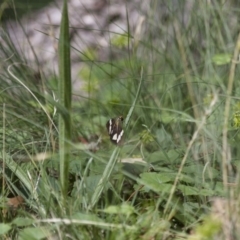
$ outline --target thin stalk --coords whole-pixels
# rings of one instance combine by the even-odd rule
[[[239,33],[235,48],[234,50],[232,62],[230,68],[229,76],[228,81],[227,95],[226,98],[224,114],[224,119],[222,135],[222,166],[223,182],[225,191],[227,190],[228,180],[228,166],[227,168],[228,162],[228,152],[228,142],[227,138],[228,132],[228,124],[230,108],[231,95],[234,81],[235,71],[237,61],[239,56],[240,44],[240,33]]]
[[[184,45],[180,30],[180,28],[177,21],[175,21],[174,24],[174,29],[176,33],[176,37],[178,44],[180,53],[182,60],[184,72],[184,75],[186,79],[186,82],[190,99],[192,104],[193,111],[195,119],[199,119],[199,110],[197,106],[197,102],[195,98],[195,95],[191,81],[190,71],[188,67],[188,63],[185,48],[184,50]],[[196,122],[197,124],[197,121]]]
[[[217,94],[215,94],[214,97],[211,102],[209,107],[206,111],[203,117],[202,116],[202,121],[198,124],[196,125],[198,126],[192,137],[191,141],[189,143],[184,156],[182,160],[176,177],[173,185],[171,189],[169,197],[164,210],[164,214],[167,214],[170,206],[171,200],[172,202],[173,195],[175,191],[179,180],[181,176],[181,173],[185,164],[190,151],[201,130],[204,126],[206,122],[207,118],[211,113],[213,109],[213,106],[216,104],[217,100]]]

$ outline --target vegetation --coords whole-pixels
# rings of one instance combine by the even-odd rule
[[[1,100],[1,166],[0,233],[1,239],[182,239],[226,239],[230,236],[238,240],[239,230],[238,210],[239,200],[239,140],[240,112],[239,95],[240,91],[239,72],[237,68],[240,45],[240,38],[233,22],[240,10],[230,5],[217,1],[195,1],[190,12],[188,25],[180,21],[181,17],[175,11],[170,11],[164,22],[158,18],[158,1],[153,1],[150,5],[149,15],[139,27],[143,35],[129,31],[124,35],[117,35],[112,39],[111,47],[126,53],[108,62],[99,62],[94,49],[89,49],[83,53],[77,50],[85,66],[78,73],[84,81],[84,96],[75,95],[72,102],[71,77],[71,70],[67,1],[64,3],[58,49],[60,75],[46,78],[44,71],[35,72],[28,66],[28,62],[17,52],[6,31],[2,31],[0,45],[1,63],[0,68]],[[106,123],[109,119],[120,115],[124,117],[124,137],[120,145],[113,145],[110,141],[106,127]],[[227,212],[220,213],[218,209],[223,209]],[[223,204],[218,197],[224,198]]]

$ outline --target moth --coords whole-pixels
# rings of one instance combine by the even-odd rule
[[[110,139],[114,144],[119,144],[122,138],[124,131],[122,128],[123,118],[124,117],[120,116],[116,118],[112,118],[108,121],[106,125]]]

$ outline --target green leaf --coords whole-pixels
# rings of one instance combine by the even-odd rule
[[[25,218],[20,217],[16,218],[12,221],[12,224],[14,224],[19,227],[22,227],[30,225],[33,223],[33,220],[29,218]]]
[[[120,48],[125,47],[127,46],[129,41],[129,37],[126,35],[117,35],[117,36],[112,38],[111,42],[113,46],[122,47]]]
[[[178,188],[182,192],[184,196],[212,196],[214,195],[214,191],[210,189],[200,189],[195,187],[183,185],[179,185]]]
[[[124,204],[116,206],[110,206],[104,209],[103,212],[110,214],[121,214],[129,216],[130,215],[133,213],[134,213],[134,207],[128,204],[124,203]]]
[[[189,213],[194,213],[195,211],[195,214],[197,210],[198,211],[201,206],[197,203],[193,202],[184,202],[182,206],[183,206],[184,210],[185,211]]]
[[[4,235],[5,234],[11,229],[11,225],[3,223],[0,223],[0,235]]]
[[[175,163],[176,159],[180,159],[179,162],[181,159],[178,157],[180,156],[179,152],[178,152],[174,150],[171,150],[167,152],[161,151],[157,151],[151,154],[149,158],[149,162],[154,163],[152,162],[157,162],[157,164],[162,164],[166,162],[170,164],[174,161]]]
[[[193,187],[184,185],[179,185],[178,188],[182,192],[184,196],[193,195],[198,195],[199,191],[199,190]]]
[[[167,173],[161,174],[162,173],[148,172],[147,173],[143,173],[140,175],[142,180],[146,183],[150,183],[159,184],[169,182],[173,180],[174,178],[170,175],[172,174]]]
[[[199,180],[202,180],[203,176],[206,179],[218,177],[219,175],[219,171],[214,168],[210,167],[212,166],[207,166],[206,170],[205,167],[203,165],[197,164],[192,164],[192,165],[184,167],[183,172],[189,175],[192,175]]]
[[[168,160],[167,154],[162,151],[158,151],[153,153],[149,156],[149,162],[163,162],[167,160]]]
[[[212,57],[212,61],[217,65],[222,65],[230,63],[232,55],[231,57],[231,54],[217,54]]]
[[[141,184],[145,185],[144,189],[145,191],[150,189],[156,192],[170,192],[170,190],[172,186],[172,184],[166,184],[166,182],[170,182],[173,179],[171,175],[166,174],[152,173],[144,173],[140,175],[141,177]]]
[[[156,131],[155,136],[156,134],[156,138],[160,145],[161,144],[163,145],[164,143],[164,146],[170,146],[168,145],[172,142],[172,138],[171,134],[170,134],[162,127],[163,128],[158,128]]]
[[[35,240],[39,240],[44,238],[48,238],[46,237],[50,236],[50,232],[48,228],[44,227],[28,227],[30,228],[26,228],[22,230],[19,234],[22,239]]]
[[[101,219],[95,215],[93,214],[87,213],[89,214],[83,213],[77,212],[79,213],[77,213],[71,216],[73,217],[70,218],[75,219],[76,219],[84,221],[84,220],[87,221],[102,222],[102,219]]]
[[[216,192],[211,189],[209,189],[203,188],[205,189],[201,189],[198,193],[199,196],[208,196],[209,197],[217,195],[216,194]]]
[[[217,182],[214,187],[215,193],[219,195],[223,195],[224,191],[223,182]]]

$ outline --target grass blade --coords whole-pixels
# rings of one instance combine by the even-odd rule
[[[59,81],[58,85],[59,89],[59,102],[66,110],[66,112],[61,111],[59,115],[59,143],[60,165],[60,179],[63,196],[64,200],[67,194],[68,184],[69,161],[70,157],[69,152],[71,137],[71,118],[70,114],[71,108],[71,86],[70,53],[69,28],[67,1],[65,0],[63,5],[61,25],[60,31],[59,46],[58,45],[59,53]]]

